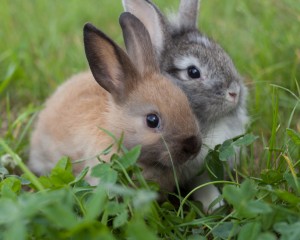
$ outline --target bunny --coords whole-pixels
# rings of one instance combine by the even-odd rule
[[[181,181],[186,186],[193,188],[209,180],[207,173],[205,173],[201,176],[196,176],[202,167],[209,149],[213,149],[217,144],[221,144],[226,140],[245,133],[245,129],[248,119],[246,108],[246,102],[247,90],[231,59],[225,51],[214,41],[201,33],[198,29],[197,23],[200,4],[200,0],[181,0],[178,13],[165,17],[153,3],[149,0],[122,0],[125,11],[130,12],[141,20],[149,32],[156,53],[156,57],[159,62],[162,73],[174,82],[184,91],[188,98],[201,127],[203,146],[197,157],[193,160],[186,163],[185,167],[181,168],[183,178]],[[194,195],[195,199],[201,201],[205,210],[208,210],[210,203],[220,195],[219,191],[211,185],[198,191]],[[234,159],[228,162],[233,168]]]
[[[91,71],[78,74],[60,86],[52,96],[47,100],[45,108],[40,112],[35,128],[32,134],[29,167],[39,174],[46,174],[62,156],[69,156],[72,160],[92,158],[83,162],[85,166],[94,166],[99,162],[95,156],[114,142],[111,137],[99,129],[100,127],[110,132],[118,138],[124,133],[123,145],[128,149],[140,144],[142,146],[138,164],[142,167],[145,178],[158,182],[163,190],[171,191],[175,185],[170,154],[177,171],[187,161],[195,157],[200,150],[202,143],[199,125],[186,96],[183,91],[160,73],[148,32],[141,22],[130,13],[123,13],[119,18],[128,55],[102,32],[89,23],[84,26],[84,43],[86,55]],[[109,156],[100,156],[105,161],[110,161]],[[84,166],[76,166],[74,171],[78,171]],[[168,148],[165,147],[164,140]]]

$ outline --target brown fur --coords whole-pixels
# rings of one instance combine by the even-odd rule
[[[123,20],[123,25],[133,21],[134,25],[123,31],[125,39],[133,34],[138,41],[133,44],[143,41],[145,52],[134,52],[141,55],[138,59],[140,66],[137,70],[134,66],[135,59],[129,59],[127,55],[102,33],[91,26],[85,26],[85,42],[87,55],[93,74],[89,72],[79,74],[73,77],[62,85],[57,90],[48,100],[45,108],[40,114],[32,136],[29,166],[39,174],[47,173],[62,156],[68,156],[73,160],[88,159],[74,169],[78,172],[84,166],[94,166],[98,161],[95,157],[108,146],[113,143],[113,139],[99,128],[106,129],[118,138],[124,133],[124,146],[130,148],[138,144],[143,145],[139,163],[144,170],[144,177],[157,181],[165,190],[172,190],[174,182],[170,153],[175,166],[179,169],[182,164],[190,159],[200,150],[201,142],[199,127],[195,117],[189,105],[188,100],[184,93],[169,80],[158,73],[149,36],[139,21],[127,13]],[[148,128],[146,121],[146,116],[151,113],[159,114],[161,121],[161,125],[158,129]],[[195,151],[186,150],[183,146],[190,137],[197,139],[193,144]],[[105,161],[110,161],[110,155],[103,157]],[[170,150],[166,149],[163,138]],[[140,51],[144,48],[136,48]],[[149,67],[149,63],[154,65]]]

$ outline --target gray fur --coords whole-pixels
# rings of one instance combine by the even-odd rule
[[[186,1],[181,1],[180,4],[178,14],[180,21],[177,22],[180,24],[181,28],[189,29],[190,28],[192,29],[196,27],[197,29],[197,21],[193,21],[196,19],[198,19],[198,14],[200,5],[200,1],[198,0],[184,0]]]
[[[198,15],[198,9],[200,5],[200,0],[181,0],[178,13],[165,17],[153,3],[148,0],[123,0],[124,9],[129,11],[138,17],[145,24],[146,28],[152,24],[151,19],[159,17],[160,23],[152,26],[151,30],[156,29],[155,35],[150,33],[151,40],[154,45],[161,46],[157,49],[160,63],[160,68],[164,74],[168,76],[175,83],[182,88],[187,96],[200,124],[203,137],[203,145],[208,147],[203,147],[200,153],[195,159],[186,164],[186,168],[181,173],[181,183],[190,182],[190,187],[194,187],[208,180],[207,176],[191,179],[191,176],[195,176],[203,164],[209,148],[213,148],[224,141],[244,133],[246,124],[248,120],[246,108],[246,103],[247,90],[231,59],[221,46],[211,39],[206,36],[197,29]],[[215,193],[217,191],[210,186],[211,190],[200,191],[196,194],[196,198],[203,202],[204,208],[207,209],[211,201],[217,197]],[[200,79],[190,79],[187,73],[188,67],[194,65],[200,70],[201,74]],[[145,16],[142,5],[146,8],[150,6],[154,9],[156,16]],[[226,100],[232,92],[238,94],[238,98],[234,104]],[[229,164],[233,166],[233,160]],[[130,9],[126,6],[130,5]],[[159,34],[159,38],[155,37]],[[212,193],[207,195],[208,192]]]
[[[225,51],[217,44],[212,40],[204,36],[196,29],[192,31],[184,32],[185,31],[175,32],[171,32],[161,55],[160,64],[162,70],[177,84],[182,88],[188,97],[193,108],[201,124],[203,131],[207,131],[211,123],[227,115],[236,115],[239,108],[245,108],[245,101],[246,89],[231,59]],[[176,66],[176,60],[185,56],[189,57],[193,56],[198,62],[201,73],[205,75],[206,81],[199,79],[194,80],[181,77],[179,74],[187,69],[181,69]],[[224,97],[227,89],[232,82],[236,82],[241,88],[239,103],[234,107],[228,106],[225,101]],[[194,40],[196,37],[206,39],[206,43],[199,43]],[[196,36],[190,40],[188,36]]]

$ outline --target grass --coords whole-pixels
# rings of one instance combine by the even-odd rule
[[[299,174],[300,152],[300,47],[299,43],[300,17],[300,3],[293,0],[275,0],[263,1],[229,0],[221,2],[217,0],[203,0],[199,25],[202,31],[216,40],[226,49],[244,78],[249,90],[248,107],[251,118],[249,133],[259,137],[249,145],[246,141],[236,140],[226,144],[231,147],[237,144],[248,145],[241,166],[228,183],[215,177],[212,181],[223,181],[223,196],[229,204],[210,214],[203,213],[198,203],[183,199],[178,200],[183,207],[178,208],[168,201],[159,207],[154,200],[156,186],[146,184],[141,176],[137,185],[129,179],[132,174],[141,175],[135,164],[138,147],[128,153],[132,161],[122,168],[118,162],[125,162],[122,154],[111,163],[94,170],[95,177],[107,176],[106,183],[92,190],[82,179],[86,170],[79,176],[72,176],[70,163],[64,158],[49,176],[38,179],[27,172],[26,166],[20,163],[22,178],[9,177],[14,164],[8,153],[17,161],[27,161],[29,137],[34,117],[44,101],[58,85],[73,74],[88,68],[83,49],[82,30],[85,21],[94,23],[122,46],[121,32],[117,19],[122,10],[121,1],[95,0],[83,1],[45,1],[0,0],[0,132],[1,136],[0,149],[1,164],[0,171],[0,239],[92,239],[96,238],[119,239],[127,238],[138,239],[202,239],[298,239],[300,226],[300,181]],[[161,9],[177,9],[178,3],[170,0],[160,1],[156,2]],[[217,164],[222,153],[220,146],[212,154]],[[211,166],[216,172],[221,165],[216,164]],[[241,184],[238,179],[245,180]]]

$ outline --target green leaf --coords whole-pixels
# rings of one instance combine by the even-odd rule
[[[220,154],[219,152],[219,159],[222,161],[227,161],[235,155],[235,151],[233,146],[233,142],[231,139],[226,141],[220,146],[219,150]]]
[[[20,180],[22,186],[23,185],[30,185],[31,183],[28,179],[22,176],[13,175],[9,175],[9,177],[12,177],[17,179]]]
[[[300,134],[292,129],[288,129],[290,128],[286,129],[286,131],[289,136],[296,145],[300,145]]]
[[[26,238],[26,229],[24,221],[21,220],[23,219],[18,219],[14,221],[13,224],[11,224],[5,232],[4,235],[4,239],[22,240],[25,240]]]
[[[109,202],[108,202],[106,206],[106,210],[108,215],[116,215],[124,211],[125,209],[126,211],[126,205],[124,203],[120,203],[115,201],[111,201]]]
[[[72,165],[70,159],[66,157],[64,157],[62,158],[58,161],[56,165],[53,169],[53,170],[58,169],[62,169],[67,171],[68,172],[72,172]]]
[[[149,204],[157,198],[157,193],[149,190],[145,190],[141,189],[142,190],[137,190],[136,194],[133,199],[133,205],[134,207],[144,211],[148,210],[146,209],[147,205],[150,206]]]
[[[69,159],[65,157],[61,159],[60,159],[56,165],[52,170],[50,174],[49,179],[52,185],[56,187],[61,187],[66,185],[74,181],[75,178],[72,172],[72,165],[70,159]]]
[[[10,199],[5,198],[1,198],[0,201],[0,225],[8,224],[13,224],[14,221],[19,218],[20,213],[19,212],[18,206],[15,201],[13,201]]]
[[[192,235],[187,237],[187,240],[206,240],[208,239],[204,236],[198,235],[199,234],[195,235]]]
[[[141,146],[139,145],[137,145],[125,153],[123,154],[125,155],[121,156],[119,160],[122,165],[125,169],[128,169],[129,167],[134,165],[137,161],[140,155],[141,150]]]
[[[8,69],[5,77],[1,82],[0,80],[0,96],[8,86],[13,79],[13,77],[18,68],[19,67],[15,64],[11,64]]]
[[[3,168],[0,164],[0,178],[4,178],[5,176],[9,174],[9,172],[4,166]]]
[[[242,227],[238,236],[238,240],[246,240],[244,239],[251,240],[257,240],[257,238],[261,231],[261,223],[259,222],[251,222],[246,224]]]
[[[106,190],[104,187],[99,185],[84,205],[86,211],[85,220],[91,221],[89,220],[94,220],[102,213],[106,206],[107,197]]]
[[[270,232],[264,232],[266,233],[262,233],[258,235],[257,240],[277,240],[277,239],[276,235]]]
[[[235,186],[227,185],[223,187],[223,196],[224,198],[227,202],[235,207],[237,207],[239,204],[241,199],[239,187]]]
[[[127,226],[126,233],[127,237],[131,240],[142,240],[140,239],[147,240],[155,240],[157,239],[155,234],[151,231],[145,223],[143,218],[139,218],[135,217],[131,219]]]
[[[80,240],[85,239],[90,240],[116,240],[113,236],[109,227],[102,224],[98,221],[81,221],[77,226],[70,231],[66,232],[66,233],[62,238],[62,234],[58,235],[60,237],[49,237],[49,233],[48,232],[47,236],[49,240],[56,239],[69,239]],[[39,239],[43,239],[45,238],[41,238]],[[62,231],[57,230],[60,232]]]
[[[91,175],[94,177],[100,178],[100,181],[104,183],[116,183],[118,176],[118,172],[113,169],[112,169],[110,164],[108,163],[101,163],[92,168],[92,170]]]
[[[117,185],[119,184],[103,183],[105,184],[101,184],[106,188],[110,195],[119,195],[125,197],[131,197],[135,196],[136,192],[137,191],[132,188],[130,188],[125,186]]]
[[[243,217],[249,218],[257,216],[257,214],[264,214],[268,213],[272,211],[271,207],[266,203],[261,200],[255,200],[255,196],[257,191],[257,186],[253,181],[249,180],[245,180],[241,185],[240,188],[235,186],[230,186],[228,185],[223,188],[223,195],[225,199],[228,203],[232,204],[238,214]]]
[[[224,186],[223,191],[223,195],[226,200],[227,201],[235,207],[238,207],[243,201],[247,202],[255,196],[257,186],[256,185],[253,181],[246,179],[240,186],[236,186],[228,185]]]
[[[75,178],[72,173],[62,169],[56,168],[58,169],[53,169],[53,171],[51,173],[49,178],[54,187],[61,187],[67,185],[72,182],[73,182]]]
[[[205,164],[207,170],[209,174],[213,180],[223,180],[224,178],[224,167],[222,163],[219,159],[218,152],[216,151],[209,151],[205,159],[206,166]]]
[[[46,176],[42,176],[40,177],[39,178],[39,182],[41,183],[43,187],[48,188],[48,189],[53,187],[53,185],[50,178]],[[26,178],[26,175],[25,176]]]
[[[126,223],[127,223],[128,219],[128,212],[129,211],[125,210],[119,214],[114,218],[113,223],[113,227],[114,229],[118,228],[122,226]]]
[[[234,228],[234,224],[231,222],[224,222],[222,223],[212,230],[212,232],[214,236],[214,238],[227,239],[228,239],[228,237],[233,235],[232,232],[232,231]],[[235,232],[234,235],[236,234]]]
[[[196,217],[196,214],[194,210],[192,208],[184,218],[184,222],[189,222],[193,221]]]
[[[261,172],[261,177],[263,181],[264,182],[268,184],[273,184],[277,183],[282,180],[283,180],[283,173],[277,170],[270,169],[266,169]]]
[[[72,205],[67,205],[62,202],[58,201],[57,202],[53,199],[52,203],[40,210],[44,215],[52,224],[53,225],[58,227],[59,228],[71,228],[75,226],[76,224],[76,219],[77,217],[72,210]]]
[[[3,198],[10,198],[14,199],[18,196],[17,195],[21,190],[21,181],[17,178],[13,177],[9,177],[0,182],[0,196]]]
[[[236,140],[233,144],[238,147],[245,146],[247,146],[251,144],[257,139],[258,139],[258,137],[253,135],[254,134],[247,134],[243,136]]]
[[[300,185],[300,178],[298,177],[295,178],[290,172],[288,172],[284,174],[284,178],[287,182],[289,186],[290,187],[297,193],[299,193],[299,188],[298,188]]]
[[[289,224],[284,222],[278,223],[274,225],[274,230],[279,233],[281,234],[280,240],[299,240],[300,232],[300,221],[297,222]]]
[[[282,200],[283,200],[291,204],[296,206],[297,205],[300,203],[300,198],[295,195],[292,193],[284,190],[278,189],[276,190],[275,191],[276,195]]]
[[[272,208],[266,203],[261,200],[250,200],[247,205],[246,210],[248,212],[255,215],[260,214],[264,214],[272,212]]]

